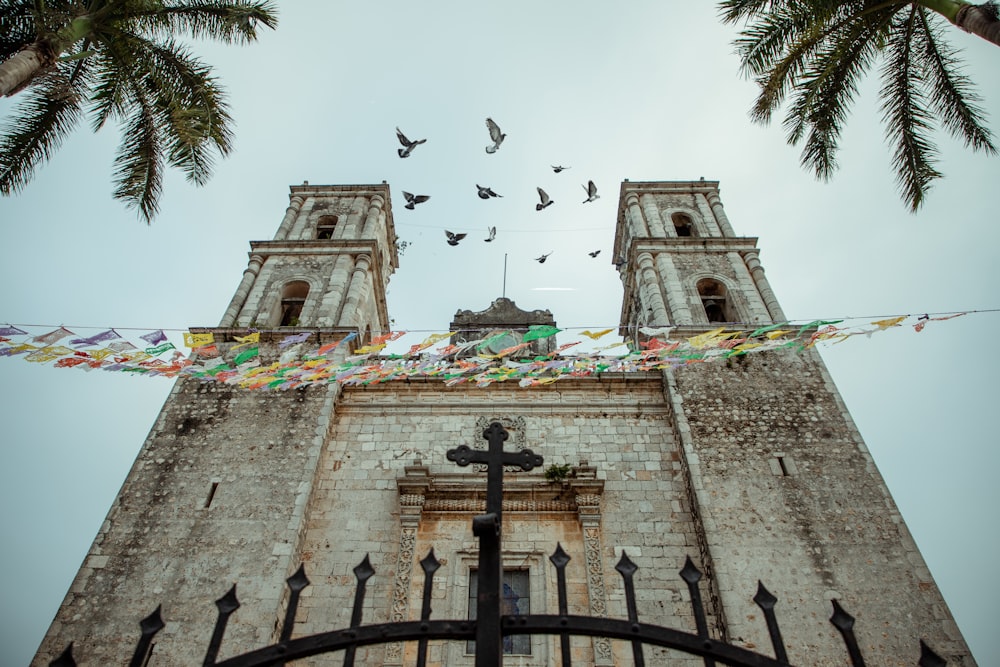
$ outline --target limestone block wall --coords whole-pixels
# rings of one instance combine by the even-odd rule
[[[235,583],[242,606],[231,618],[219,657],[263,646],[272,640],[286,578],[298,564],[297,544],[313,475],[338,388],[314,388],[284,392],[249,391],[195,380],[180,380],[175,387],[140,452],[33,664],[46,665],[72,641],[79,664],[125,664],[131,655],[139,635],[138,621],[162,603],[166,627],[156,637],[150,664],[159,667],[201,664],[218,613],[213,603]]]
[[[486,475],[447,461],[446,451],[461,444],[486,446],[476,419],[514,419],[524,426],[520,442],[552,463],[576,465],[585,459],[603,484],[599,529],[589,548],[596,549],[596,574],[585,570],[588,552],[578,516],[571,512],[506,512],[505,551],[527,559],[543,586],[540,611],[554,612],[554,579],[547,558],[559,540],[574,559],[570,565],[572,606],[593,606],[579,595],[585,579],[595,574],[602,589],[599,613],[623,619],[627,615],[620,576],[613,568],[623,548],[638,565],[639,612],[642,619],[694,631],[686,586],[677,574],[689,554],[698,562],[699,549],[679,452],[659,374],[642,378],[582,379],[531,389],[500,385],[485,388],[449,387],[438,381],[397,382],[344,389],[329,440],[324,447],[307,513],[307,527],[301,555],[312,583],[301,603],[295,637],[348,626],[354,585],[352,570],[367,553],[377,573],[368,583],[364,614],[365,623],[418,618],[423,575],[418,563],[433,543],[437,557],[444,561],[435,589],[435,618],[467,607],[467,574],[476,549],[471,530],[472,508],[450,511],[424,508],[415,540],[401,547],[400,498],[396,483],[417,460],[432,479],[452,484]],[[561,493],[545,481],[543,469],[508,475],[519,484],[537,483],[538,493]],[[464,664],[464,651],[438,646],[434,654],[437,664]],[[361,664],[389,664],[385,646],[358,651]],[[613,655],[594,664],[615,664],[630,661],[630,647],[615,645]],[[558,645],[550,641],[543,656],[534,656],[522,664],[550,664]],[[589,639],[573,643],[580,655],[593,655]],[[402,607],[394,617],[398,581],[403,581]],[[401,562],[408,563],[407,572],[398,571]]]
[[[731,638],[757,648],[770,646],[761,614],[751,600],[760,579],[779,600],[776,610],[792,664],[842,665],[846,659],[842,641],[828,620],[834,597],[857,619],[855,629],[869,665],[911,665],[917,662],[921,637],[951,665],[973,665],[973,660],[880,475],[816,351],[801,352],[776,352],[685,368],[667,377],[668,395],[677,413],[681,445],[689,462]]]

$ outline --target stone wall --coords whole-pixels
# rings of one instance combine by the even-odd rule
[[[697,506],[703,519],[732,641],[769,652],[770,644],[760,611],[751,601],[760,579],[779,600],[776,610],[792,664],[843,665],[845,652],[839,634],[828,622],[833,598],[858,619],[855,628],[868,665],[914,665],[919,657],[918,639],[922,638],[953,665],[973,665],[973,660],[883,481],[816,351],[782,351],[734,358],[725,363],[705,364],[680,370],[668,379],[668,393],[678,412],[683,445],[695,481]]]
[[[79,664],[123,664],[131,655],[139,635],[138,621],[162,603],[166,627],[156,636],[151,666],[200,665],[218,612],[213,603],[235,583],[243,605],[231,619],[220,656],[260,647],[271,641],[286,578],[298,566],[297,543],[312,477],[337,393],[337,387],[276,392],[250,391],[194,380],[180,380],[156,421],[33,663],[44,666],[72,641]]]

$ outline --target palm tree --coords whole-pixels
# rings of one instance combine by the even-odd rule
[[[961,27],[1000,45],[1000,26],[993,3],[978,6],[952,0],[724,0],[719,4],[724,22],[744,22],[746,26],[735,43],[745,73],[755,78],[761,91],[750,113],[753,120],[765,124],[789,94],[793,96],[784,121],[788,143],[795,145],[805,138],[800,163],[827,181],[837,166],[835,158],[839,138],[860,79],[880,60],[882,118],[887,140],[893,144],[893,164],[901,196],[913,212],[920,208],[933,180],[942,176],[935,168],[936,148],[927,133],[939,125],[974,149],[993,154],[997,153],[970,81],[960,71],[956,52],[941,35],[941,15]]]
[[[224,157],[231,149],[231,120],[223,92],[209,69],[174,39],[177,34],[243,44],[257,39],[257,25],[276,26],[276,12],[270,0],[0,0],[0,96],[18,95],[19,102],[0,131],[0,193],[8,195],[25,187],[39,164],[50,157],[87,111],[95,132],[111,119],[121,124],[123,137],[115,160],[115,197],[134,207],[148,224],[157,211],[165,164],[182,170],[190,182],[204,185],[210,174],[216,152]]]

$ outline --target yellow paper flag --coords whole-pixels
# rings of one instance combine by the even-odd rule
[[[189,332],[185,332],[183,335],[185,346],[190,348],[199,347],[210,344],[214,342],[214,336],[210,333],[197,334]]]
[[[592,332],[588,330],[585,330],[579,333],[593,340],[596,340],[613,331],[611,328],[596,332]]]

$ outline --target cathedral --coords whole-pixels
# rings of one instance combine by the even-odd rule
[[[143,665],[176,666],[201,663],[212,633],[216,600],[235,582],[241,607],[231,618],[218,657],[242,654],[277,641],[289,596],[284,581],[302,564],[311,583],[298,603],[293,639],[350,626],[355,567],[367,555],[376,574],[368,583],[363,612],[365,624],[420,619],[422,581],[419,562],[432,548],[440,564],[431,594],[435,618],[469,618],[476,601],[478,543],[469,524],[484,508],[486,476],[481,466],[456,467],[445,452],[461,445],[482,449],[484,428],[497,421],[508,431],[507,450],[531,449],[548,466],[504,477],[502,566],[505,613],[556,613],[559,601],[549,558],[558,543],[572,557],[565,571],[570,614],[625,619],[629,613],[614,564],[624,552],[636,565],[636,610],[642,620],[690,632],[696,629],[689,590],[678,574],[689,557],[699,569],[710,637],[766,654],[771,644],[754,595],[759,580],[774,594],[791,665],[846,665],[844,643],[828,620],[834,599],[855,615],[858,643],[868,665],[917,665],[921,639],[950,665],[973,666],[974,660],[816,349],[745,354],[681,369],[591,374],[524,389],[511,381],[480,387],[424,377],[357,386],[336,382],[285,391],[257,391],[191,377],[177,380],[34,660],[46,666],[70,644],[80,664],[121,664],[133,653],[140,620],[160,603],[166,625],[147,649]],[[261,359],[281,360],[288,334],[304,333],[343,356],[391,330],[385,292],[399,261],[388,185],[305,185],[291,187],[290,202],[273,239],[250,243],[249,263],[218,326],[191,330],[212,335],[223,356],[234,354],[249,330],[258,330]],[[718,182],[622,182],[613,255],[623,285],[620,334],[635,346],[649,342],[650,327],[672,326],[671,339],[690,338],[725,325],[765,327],[787,321],[762,269],[756,238],[736,235],[720,199]],[[459,310],[449,328],[454,344],[487,338],[492,355],[523,344],[521,355],[555,354],[556,338],[525,339],[532,327],[557,326],[558,312],[523,310],[501,297],[482,310]],[[503,664],[540,667],[559,663],[560,638],[536,634],[507,637]],[[634,665],[627,641],[575,636],[570,642],[574,665]],[[357,665],[416,665],[414,643],[389,643],[358,648]],[[469,641],[432,642],[427,665],[474,665]],[[648,664],[703,665],[703,659],[649,646]],[[294,664],[339,664],[336,654]]]

